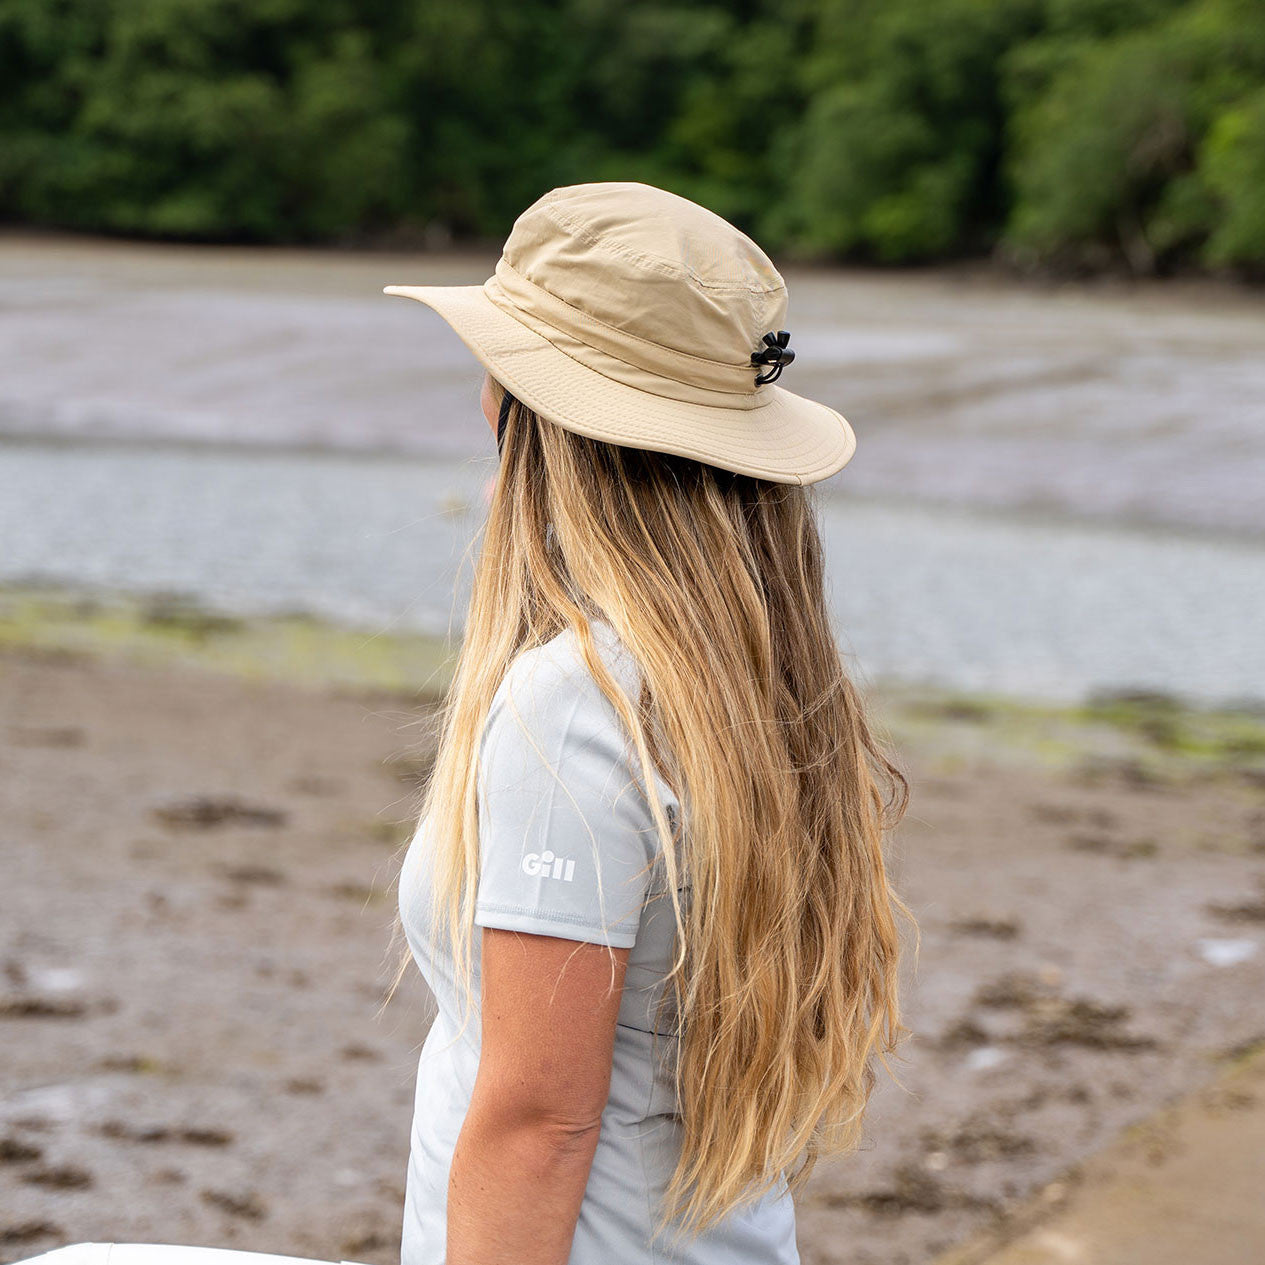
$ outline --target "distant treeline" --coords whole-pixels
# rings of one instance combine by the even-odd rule
[[[474,236],[501,240],[518,211],[555,184],[631,178],[662,185],[712,207],[780,256],[900,263],[995,253],[1016,263],[1161,271],[1190,267],[1260,269],[1265,263],[1265,0],[732,0],[712,4],[631,0],[0,0],[0,217],[13,222],[182,239],[293,242],[435,241]]]

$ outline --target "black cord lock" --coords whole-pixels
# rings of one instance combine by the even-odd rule
[[[784,367],[795,359],[795,353],[788,345],[790,335],[788,330],[764,333],[762,340],[766,345],[762,350],[752,353],[750,362],[754,366],[769,365],[773,368],[767,373],[757,375],[754,382],[758,385],[775,381]]]

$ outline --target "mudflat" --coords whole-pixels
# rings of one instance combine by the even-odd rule
[[[12,1261],[75,1240],[166,1241],[381,1263],[396,1262],[417,1053],[429,1023],[430,1001],[415,971],[383,1009],[400,944],[392,941],[396,874],[433,748],[433,703],[417,689],[254,676],[197,665],[10,642],[0,652],[0,857],[5,909],[0,944],[0,1259]],[[819,1163],[800,1199],[800,1246],[805,1265],[922,1263],[1017,1214],[1068,1170],[1179,1095],[1200,1088],[1265,1035],[1265,788],[1257,720],[1214,742],[1205,721],[1168,710],[1057,716],[1047,712],[1021,725],[1002,704],[913,696],[877,699],[914,786],[911,807],[892,844],[892,874],[921,926],[920,953],[907,953],[906,1017],[915,1035],[876,1092],[862,1151]]]
[[[947,1255],[938,1265],[1058,1265],[1069,1260],[1091,1265],[1247,1265],[1260,1259],[1265,1242],[1265,1204],[1260,1197],[1261,1165],[1265,1147],[1265,1045],[1259,1045],[1231,1063],[1214,1082],[1125,1131],[1117,1141],[1044,1190],[1024,1216]]]
[[[838,407],[858,431],[858,457],[822,491],[942,505],[987,507],[1201,530],[1259,540],[1265,533],[1265,509],[1259,491],[1265,456],[1265,311],[1252,288],[1197,281],[1021,283],[981,267],[874,269],[796,266],[785,268],[795,363],[783,380],[789,389]],[[449,326],[411,301],[381,294],[385,284],[481,285],[494,270],[499,249],[396,253],[146,243],[0,230],[0,435],[47,441],[117,440],[389,452],[462,460],[488,453],[489,437],[476,405],[482,371]]]

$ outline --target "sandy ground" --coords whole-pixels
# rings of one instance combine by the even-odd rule
[[[1029,1209],[1031,1228],[1006,1227],[948,1255],[939,1265],[1187,1265],[1256,1265],[1265,1255],[1265,1201],[1261,1197],[1262,1165],[1265,1161],[1265,1044],[1234,1061],[1214,1083],[1126,1131],[1117,1142],[1045,1189]]]
[[[397,1261],[413,1077],[430,1010],[417,975],[379,1012],[392,965],[393,882],[428,741],[427,704],[412,690],[245,679],[199,667],[8,645],[0,653],[0,868],[5,882],[0,934],[0,1260],[13,1261],[73,1240],[174,1241],[378,1263]],[[799,1207],[804,1265],[899,1265],[926,1261],[1023,1212],[1032,1197],[1176,1095],[1198,1089],[1265,1034],[1265,788],[1258,739],[1243,740],[1243,758],[1173,760],[1159,773],[1117,732],[1068,757],[1066,734],[1050,719],[1048,758],[998,736],[996,711],[965,702],[920,707],[915,699],[887,712],[914,782],[913,804],[893,848],[893,871],[922,928],[920,959],[909,958],[906,1059],[877,1092],[862,1152],[820,1164]]]

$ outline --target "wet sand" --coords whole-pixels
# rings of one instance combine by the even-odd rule
[[[785,267],[796,362],[783,381],[788,389],[825,401],[848,416],[858,436],[857,457],[823,485],[828,492],[1207,530],[1224,534],[1265,535],[1265,357],[1265,307],[1260,292],[1204,282],[1025,285],[978,269],[873,271]],[[397,452],[458,461],[489,453],[488,433],[476,406],[482,369],[449,326],[421,304],[380,293],[385,283],[480,284],[492,273],[499,251],[412,254],[154,245],[9,232],[0,243],[0,434],[65,440],[130,439]]]
[[[378,1263],[396,1262],[413,1077],[430,1005],[416,974],[379,1013],[393,958],[388,946],[395,874],[430,741],[427,698],[405,680],[323,684],[318,671],[279,681],[239,663],[196,662],[217,635],[211,626],[166,656],[50,646],[10,632],[0,653],[1,866],[6,878],[0,971],[0,1260],[83,1239],[174,1241]],[[913,1265],[1024,1212],[1033,1196],[1175,1095],[1201,1087],[1265,1029],[1265,753],[1259,720],[1190,719],[1168,711],[1022,714],[996,702],[891,693],[876,699],[914,780],[914,802],[893,846],[893,874],[922,925],[921,960],[908,960],[908,1021],[917,1033],[897,1071],[904,1089],[883,1078],[860,1154],[820,1165],[799,1207],[804,1265]]]
[[[1116,1143],[1044,1190],[1017,1224],[948,1255],[939,1265],[1060,1265],[1070,1261],[1094,1265],[1254,1265],[1265,1253],[1265,1200],[1261,1199],[1262,1162],[1265,1156],[1265,1048],[1264,1041],[1238,1059],[1210,1085],[1126,1131]]]

